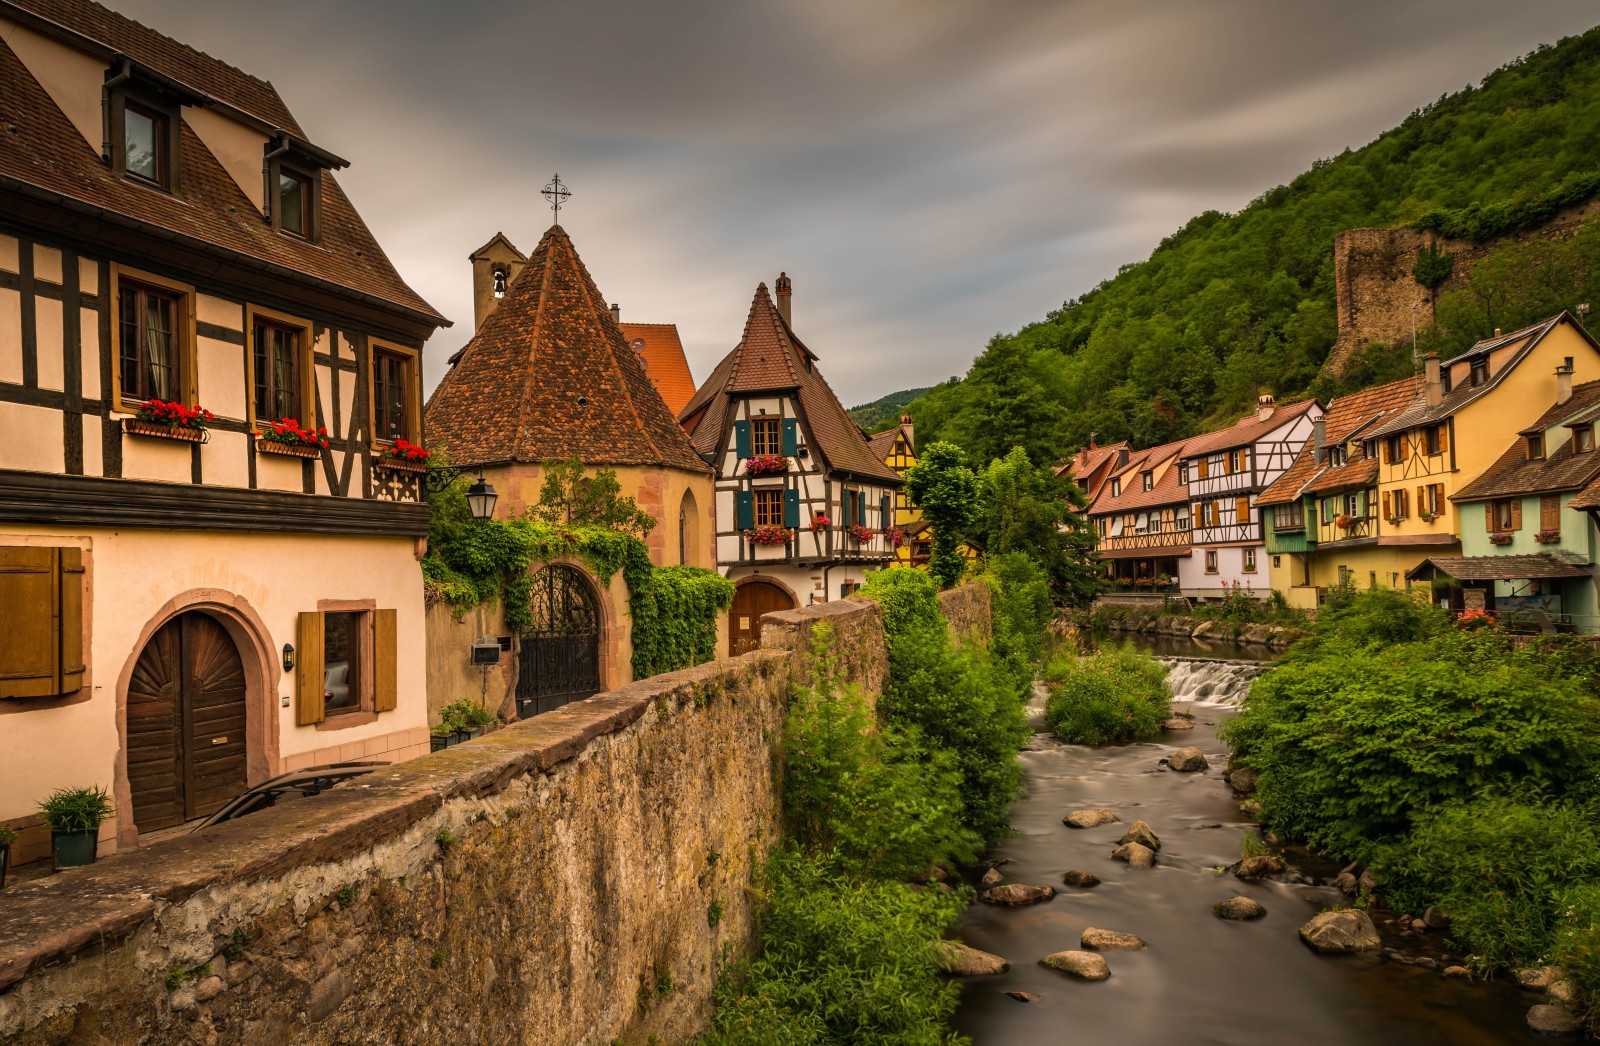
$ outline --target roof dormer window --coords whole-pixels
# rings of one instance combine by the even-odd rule
[[[308,238],[310,231],[310,179],[301,173],[288,170],[280,170],[278,177],[278,203],[277,214],[278,226],[284,231]]]
[[[1141,472],[1142,490],[1147,492],[1153,490],[1153,474],[1150,470]]]
[[[1110,484],[1111,490],[1111,495],[1114,497],[1120,496],[1121,488],[1120,478],[1113,477]]]
[[[1531,461],[1542,460],[1545,456],[1543,434],[1534,434],[1526,437],[1527,459]]]
[[[265,216],[278,231],[315,242],[320,239],[322,190],[321,181],[323,170],[347,167],[348,162],[307,142],[286,134],[267,142],[265,158],[266,200]],[[497,274],[496,293],[503,296],[503,281]]]
[[[135,183],[173,193],[178,192],[180,143],[180,106],[195,101],[180,84],[171,83],[126,59],[107,70],[104,99],[106,160],[114,174]]]
[[[1471,386],[1476,387],[1487,383],[1489,376],[1489,364],[1487,359],[1478,359],[1471,362],[1469,379]]]
[[[1592,452],[1595,448],[1595,436],[1593,424],[1587,424],[1573,427],[1572,445],[1574,453],[1583,453]]]

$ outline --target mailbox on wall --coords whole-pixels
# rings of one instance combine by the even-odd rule
[[[494,666],[500,663],[501,646],[496,638],[486,636],[476,640],[471,649],[471,663],[476,666]]]

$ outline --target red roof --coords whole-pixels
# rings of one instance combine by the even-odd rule
[[[430,440],[445,447],[455,461],[480,463],[510,461],[531,463],[576,457],[591,465],[664,465],[704,473],[709,471],[647,376],[638,354],[631,349],[565,231],[552,225],[511,285],[504,300],[493,310],[438,385],[428,403],[425,419]]]
[[[1114,514],[1189,501],[1188,485],[1179,482],[1177,460],[1188,453],[1188,441],[1177,441],[1149,449],[1132,452],[1126,465],[1108,476],[1088,511],[1095,516]],[[1152,472],[1153,485],[1150,491],[1143,490],[1142,473]],[[1117,478],[1120,493],[1112,496],[1110,478]]]
[[[676,325],[625,322],[618,324],[630,347],[638,353],[650,379],[675,417],[683,410],[695,392],[695,385]]]
[[[1250,444],[1307,412],[1318,402],[1312,399],[1282,407],[1275,407],[1263,419],[1257,412],[1246,416],[1233,425],[1197,436],[1189,441],[1183,452],[1185,457],[1191,457]]]
[[[1421,377],[1411,377],[1360,391],[1332,400],[1323,416],[1325,447],[1347,443],[1407,409],[1421,386]],[[1304,493],[1330,491],[1371,484],[1377,478],[1377,462],[1360,453],[1352,454],[1345,465],[1333,467],[1317,460],[1314,446],[1309,441],[1291,467],[1277,480],[1266,488],[1257,500],[1258,506],[1289,503]]]

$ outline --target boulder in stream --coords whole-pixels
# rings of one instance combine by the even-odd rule
[[[1349,871],[1343,871],[1334,879],[1334,884],[1345,896],[1355,896],[1359,891],[1359,884],[1357,876]]]
[[[1253,769],[1243,766],[1236,766],[1229,770],[1225,777],[1234,792],[1241,795],[1251,794],[1255,789],[1258,779],[1258,773]]]
[[[1194,724],[1191,720],[1181,717],[1173,717],[1163,722],[1163,729],[1169,731],[1185,731],[1194,729]]]
[[[1103,957],[1093,952],[1077,950],[1066,950],[1049,955],[1040,960],[1040,965],[1065,973],[1077,979],[1089,981],[1102,981],[1110,977],[1109,966]]]
[[[997,885],[1003,881],[1004,875],[996,868],[987,868],[983,874],[981,880],[981,885],[985,887],[989,887]]]
[[[1430,930],[1448,930],[1452,924],[1449,918],[1439,907],[1430,906],[1424,911],[1423,921]]]
[[[1155,851],[1139,843],[1129,842],[1118,846],[1112,853],[1113,858],[1124,861],[1134,868],[1144,868],[1153,866],[1155,862]]]
[[[1353,909],[1341,909],[1318,914],[1299,927],[1300,938],[1314,950],[1323,954],[1351,954],[1378,951],[1381,947],[1381,940],[1370,918],[1364,911]]]
[[[1226,920],[1251,920],[1261,918],[1267,914],[1266,908],[1254,899],[1242,896],[1235,896],[1214,904],[1212,911],[1216,917]]]
[[[1007,991],[1006,995],[1015,1000],[1021,1002],[1033,1002],[1038,1000],[1040,996],[1034,993],[1023,991]]]
[[[1153,851],[1158,851],[1162,848],[1159,838],[1148,823],[1141,819],[1133,822],[1119,840],[1119,844],[1137,843]]]
[[[1010,963],[1001,957],[976,949],[955,941],[939,941],[934,943],[935,961],[943,972],[956,976],[980,976],[1004,973],[1010,969]]]
[[[1084,829],[1097,827],[1106,824],[1120,821],[1120,817],[1113,811],[1103,808],[1087,808],[1072,811],[1063,817],[1063,823],[1071,828]]]
[[[1168,758],[1167,765],[1172,770],[1186,773],[1206,770],[1209,766],[1208,761],[1200,749],[1193,747],[1185,747],[1177,750]]]
[[[1530,1030],[1544,1034],[1566,1034],[1578,1030],[1582,1024],[1581,1020],[1562,1003],[1548,1003],[1533,1006],[1528,1012],[1526,1022]]]
[[[997,886],[984,890],[978,894],[978,899],[986,903],[1007,906],[1020,906],[1043,902],[1051,899],[1056,895],[1054,887],[1047,885],[1029,885],[1013,883]]]
[[[1268,854],[1247,857],[1232,865],[1232,873],[1239,879],[1252,880],[1265,878],[1283,873],[1286,869],[1284,861],[1276,855]]]
[[[1084,930],[1080,939],[1081,948],[1099,951],[1120,950],[1139,950],[1147,947],[1146,942],[1137,935],[1091,927]]]
[[[1065,885],[1081,888],[1091,888],[1100,884],[1101,880],[1091,873],[1079,870],[1070,870],[1063,874],[1063,881]]]

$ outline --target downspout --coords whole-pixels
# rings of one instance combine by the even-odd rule
[[[103,126],[102,161],[110,164],[112,151],[111,130],[111,99],[113,90],[133,77],[131,61],[124,58],[117,73],[104,81],[102,95],[102,122]]]
[[[262,173],[263,177],[263,210],[265,219],[270,223],[273,215],[272,208],[273,195],[271,181],[271,165],[274,160],[287,154],[290,150],[290,140],[284,136],[277,147],[264,154]]]
[[[823,580],[823,598],[822,602],[826,603],[830,601],[829,577],[833,564],[824,565]],[[811,597],[813,604],[816,602],[814,592]]]

